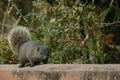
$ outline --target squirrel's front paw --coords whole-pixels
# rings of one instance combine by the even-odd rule
[[[25,66],[20,64],[19,67],[20,68],[24,67]]]
[[[36,65],[32,62],[30,62],[30,67],[34,67]]]
[[[30,65],[30,67],[34,67],[36,65],[31,64],[33,65]]]

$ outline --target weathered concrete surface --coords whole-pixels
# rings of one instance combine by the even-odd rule
[[[107,64],[105,65],[101,64],[103,65],[97,64],[47,64],[45,65],[40,65],[30,68],[31,67],[18,68],[18,65],[0,65],[0,80],[120,80],[120,64]]]

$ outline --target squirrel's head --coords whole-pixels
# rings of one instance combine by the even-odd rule
[[[40,46],[36,46],[35,52],[37,55],[35,56],[41,59],[44,60],[48,59],[49,54],[47,48]]]

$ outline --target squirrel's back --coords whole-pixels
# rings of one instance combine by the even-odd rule
[[[40,61],[48,59],[49,53],[48,48],[43,44],[38,41],[29,41],[25,43],[20,46],[19,53],[19,61],[22,62],[20,61],[24,62],[28,60],[32,60],[35,61],[33,60],[40,62],[38,61],[42,60]]]
[[[26,27],[20,26],[16,26],[18,27],[14,27],[10,32],[8,36],[8,42],[10,46],[11,50],[12,48],[13,53],[17,54],[18,56],[18,52],[21,45],[26,42],[30,40],[31,38],[31,36],[29,31]]]

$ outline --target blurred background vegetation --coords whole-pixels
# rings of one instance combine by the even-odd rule
[[[29,28],[32,35],[32,39],[35,40],[39,40],[45,44],[49,48],[50,52],[50,54],[49,63],[58,64],[84,64],[86,63],[91,64],[116,63],[120,63],[120,4],[120,0],[0,0],[0,63],[3,64],[15,64],[18,62],[16,56],[12,54],[12,53],[8,44],[7,39],[7,35],[10,29],[17,25],[21,25],[25,26]]]

